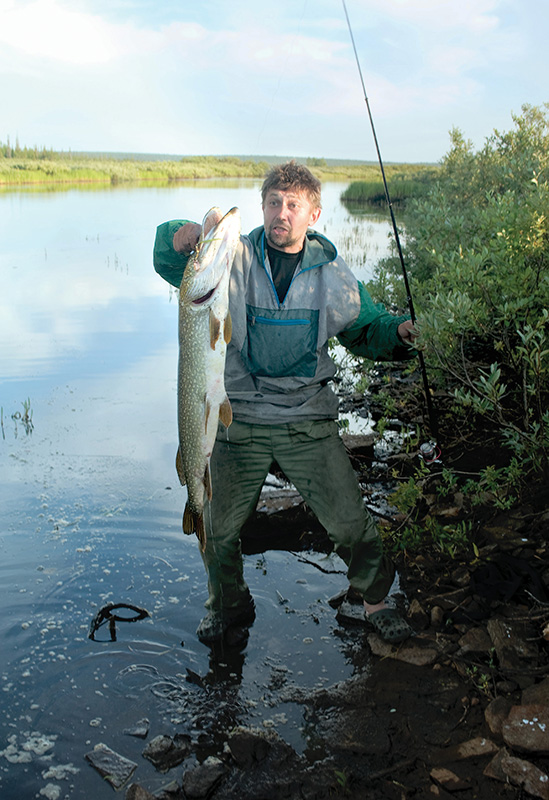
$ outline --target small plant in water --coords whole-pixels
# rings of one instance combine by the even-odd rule
[[[33,415],[30,398],[26,398],[28,399],[22,402],[23,412],[17,411],[12,414],[11,417],[15,424],[15,436],[17,436],[18,427],[17,423],[19,422],[22,424],[26,434],[29,435],[32,431],[34,427],[32,419]],[[0,423],[3,438],[5,438],[4,424],[3,407],[0,414]]]
[[[338,786],[344,794],[349,794],[349,777],[345,769],[343,770],[334,770],[334,772]]]

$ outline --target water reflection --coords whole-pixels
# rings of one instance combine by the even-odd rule
[[[280,701],[279,690],[289,683],[318,688],[352,673],[353,665],[335,632],[337,625],[327,601],[344,583],[337,559],[326,569],[325,554],[313,554],[306,565],[284,550],[246,556],[245,575],[256,601],[257,617],[246,646],[223,652],[202,647],[194,635],[206,598],[204,570],[194,541],[180,533],[184,493],[175,475],[177,318],[173,291],[152,271],[151,254],[156,225],[167,219],[200,215],[212,205],[240,207],[245,230],[261,223],[259,181],[203,181],[177,186],[120,187],[0,192],[1,275],[0,330],[2,504],[0,508],[0,684],[1,688],[0,795],[4,800],[35,796],[48,785],[50,796],[87,798],[97,792],[100,780],[83,758],[99,740],[140,764],[135,778],[153,790],[166,782],[141,755],[143,743],[123,732],[147,716],[152,736],[178,729],[213,731],[221,699],[228,717],[273,727],[300,752],[306,747],[301,707]],[[325,185],[320,226],[351,262],[368,244],[366,267],[387,247],[388,222],[360,224],[338,202],[344,183]],[[117,628],[117,641],[92,642],[88,637],[90,623],[98,608],[109,603],[129,603],[146,609],[151,617]],[[160,685],[173,685],[183,693],[176,698],[158,694]],[[33,426],[22,424],[26,402]]]

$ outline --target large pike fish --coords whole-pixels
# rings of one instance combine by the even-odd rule
[[[231,337],[231,321],[228,307],[229,277],[240,235],[240,214],[237,208],[232,209],[223,217],[219,208],[212,208],[204,217],[201,236],[186,265],[179,292],[178,428],[179,432],[179,444],[176,460],[176,467],[181,484],[187,486],[188,497],[183,516],[183,532],[196,534],[203,552],[207,541],[204,520],[204,502],[212,497],[212,490],[209,465],[219,421],[228,427],[232,420],[232,410],[224,387],[224,374],[226,347]],[[205,233],[213,222],[213,227]]]

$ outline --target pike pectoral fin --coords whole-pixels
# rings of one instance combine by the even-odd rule
[[[219,409],[219,418],[221,422],[226,426],[224,427],[229,427],[232,422],[233,417],[232,414],[232,410],[229,399],[226,395]]]
[[[201,550],[203,553],[205,551],[206,543],[206,536],[203,515],[192,511],[187,503],[185,507],[183,518],[183,532],[188,535],[195,533],[199,541]]]
[[[227,312],[224,323],[224,341],[228,344],[232,337],[232,319],[230,313],[231,312]]]
[[[212,349],[215,349],[218,340],[220,336],[221,331],[221,327],[220,320],[210,311],[209,319],[210,327],[210,344]]]
[[[186,485],[186,480],[184,472],[180,448],[178,448],[176,455],[176,469],[181,485]]]

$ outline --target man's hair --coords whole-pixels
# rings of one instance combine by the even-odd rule
[[[314,208],[321,208],[321,183],[311,172],[307,167],[299,164],[294,160],[281,164],[273,166],[267,173],[261,190],[263,204],[267,195],[271,190],[292,190],[306,193],[310,201]]]

